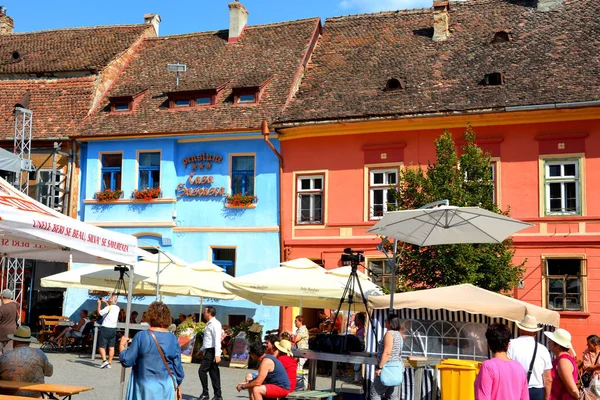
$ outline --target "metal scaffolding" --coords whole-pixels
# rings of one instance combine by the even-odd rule
[[[29,190],[29,172],[31,164],[31,149],[32,133],[33,111],[17,105],[14,110],[15,123],[14,130],[14,153],[21,158],[21,171],[17,175],[15,182],[15,186],[23,193],[28,194]],[[25,275],[25,260],[2,257],[2,286],[12,290],[14,294],[14,300],[19,304],[21,309],[23,304],[24,281]]]

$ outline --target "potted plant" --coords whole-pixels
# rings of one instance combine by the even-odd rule
[[[139,190],[134,190],[132,194],[132,197],[139,200],[150,200],[154,199],[159,198],[163,195],[162,194],[160,187],[156,187],[158,188],[147,188]]]
[[[246,195],[239,193],[232,195],[228,195],[226,198],[226,207],[233,208],[249,208],[254,207],[258,200],[258,197],[254,195]]]
[[[120,199],[123,193],[123,191],[119,189],[115,190],[107,189],[103,190],[95,193],[95,199],[101,202],[107,202],[114,201]]]

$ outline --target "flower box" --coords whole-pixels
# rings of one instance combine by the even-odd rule
[[[233,195],[227,195],[225,206],[228,208],[255,208],[258,200],[258,196],[250,195],[235,194]]]
[[[95,199],[99,201],[100,202],[108,202],[115,201],[119,199],[120,199],[123,194],[123,190],[114,190],[106,189],[102,191],[100,191],[95,193]]]
[[[156,188],[148,188],[139,190],[135,190],[132,194],[132,198],[139,200],[147,200],[147,201],[155,199],[162,197],[162,193],[160,187]]]

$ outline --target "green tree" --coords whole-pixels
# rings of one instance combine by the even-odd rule
[[[491,157],[477,146],[473,130],[469,125],[464,133],[465,143],[462,147],[462,155],[458,155],[451,134],[447,131],[435,141],[437,157],[436,163],[429,162],[426,170],[421,167],[410,166],[401,171],[398,185],[394,193],[399,210],[418,208],[429,203],[446,199],[454,206],[475,206],[508,215],[508,210],[502,212],[495,203],[493,197],[494,185],[492,173]],[[468,283],[497,292],[506,291],[514,288],[524,274],[523,263],[519,265],[513,264],[514,249],[512,239],[507,239],[503,243],[493,244],[463,244],[422,247],[408,244],[399,244],[399,249],[403,247],[403,251],[399,250],[397,290],[403,291]]]

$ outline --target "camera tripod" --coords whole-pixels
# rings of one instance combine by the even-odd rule
[[[348,318],[353,304],[356,303],[354,298],[356,291],[356,287],[358,287],[362,302],[364,306],[368,321],[373,334],[373,338],[377,338],[375,327],[372,323],[368,310],[367,302],[363,291],[357,271],[359,265],[358,256],[356,256],[356,259],[352,260],[350,265],[351,267],[351,271],[343,293],[333,321],[335,323],[346,299],[347,299],[348,309]],[[344,336],[344,340],[342,342],[342,352],[346,353],[346,336]],[[347,320],[345,332],[348,332],[350,324],[350,320],[349,318]]]
[[[115,296],[123,295],[127,295],[127,291],[124,279],[125,274],[126,275],[130,276],[126,273],[130,270],[125,266],[115,266],[113,271],[118,271],[120,274],[115,287],[111,295],[117,295]]]

